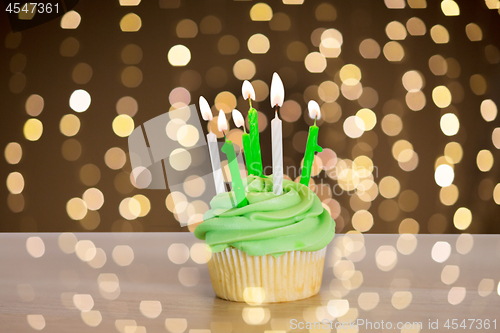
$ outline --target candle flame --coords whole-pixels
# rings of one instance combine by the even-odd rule
[[[319,105],[316,101],[312,100],[310,100],[308,104],[309,116],[313,119],[319,119],[321,118],[321,114]]]
[[[210,107],[206,99],[202,96],[200,96],[199,99],[199,104],[200,110],[202,117],[205,121],[211,121],[213,118],[212,112]]]
[[[232,117],[234,122],[237,127],[240,127],[244,126],[245,121],[240,111],[236,109],[235,108],[232,112]]]
[[[245,100],[246,100],[250,97],[251,100],[255,100],[255,92],[253,87],[251,83],[247,80],[246,79],[243,83],[242,88],[242,95],[244,99]]]
[[[228,126],[226,117],[224,112],[222,111],[224,110],[220,110],[219,112],[218,121],[218,130],[222,132],[222,131],[226,131],[228,130]]]
[[[277,106],[281,107],[283,104],[285,93],[283,84],[281,79],[279,75],[275,72],[273,75],[271,85],[270,93],[270,97],[271,107],[273,107]]]

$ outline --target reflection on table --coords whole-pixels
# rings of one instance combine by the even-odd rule
[[[480,324],[494,333],[500,328],[500,237],[495,235],[367,235],[353,234],[337,235],[328,247],[321,293],[311,298],[295,302],[276,304],[234,303],[215,298],[206,266],[206,246],[189,233],[106,233],[78,234],[64,233],[60,234],[0,234],[0,321],[6,332],[31,332],[37,330],[52,332],[111,332],[130,333],[163,332],[179,333],[282,332],[361,332],[370,330],[412,333],[430,331],[429,324],[438,322],[439,331],[444,330],[447,320],[457,319],[458,326],[465,320],[468,329],[477,330]],[[316,328],[306,329],[307,323],[317,323]],[[339,326],[348,322],[361,324],[357,326]]]

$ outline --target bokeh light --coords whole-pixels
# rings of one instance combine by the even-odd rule
[[[66,14],[65,13],[61,19],[60,25],[62,29],[77,29],[81,22],[81,15],[77,12],[73,10],[70,10],[72,11],[68,11]]]
[[[400,117],[394,114],[390,114],[385,116],[382,120],[381,126],[384,133],[388,135],[389,136],[395,136],[399,134],[402,130],[403,129],[403,125],[402,121]]]
[[[432,248],[432,250],[431,255],[433,260],[439,263],[442,263],[446,261],[450,257],[451,251],[451,247],[449,243],[444,241],[437,241]]]
[[[453,217],[453,222],[456,228],[460,230],[464,230],[468,228],[472,221],[472,214],[470,210],[464,207],[459,207],[456,211]]]
[[[250,37],[247,44],[250,52],[256,54],[264,54],[268,52],[270,48],[270,44],[269,40],[265,35],[261,34],[255,34]]]
[[[490,171],[492,167],[494,162],[494,158],[492,154],[489,150],[482,150],[477,154],[476,161],[477,165],[480,171],[485,172]]]
[[[22,158],[23,152],[22,148],[20,144],[16,142],[11,142],[6,145],[4,152],[4,156],[7,163],[12,164],[18,164]]]
[[[126,137],[130,135],[134,129],[134,123],[133,119],[129,116],[124,114],[115,117],[113,121],[112,126],[114,133],[120,137]]]
[[[460,15],[460,9],[458,5],[455,1],[451,0],[443,0],[441,3],[441,8],[443,13],[447,16],[456,16]]]
[[[33,237],[29,237],[26,242],[26,248],[28,252],[31,256],[35,258],[39,258],[43,256],[45,252],[45,245],[43,241],[40,237],[34,236]]]
[[[33,118],[29,119],[25,122],[23,130],[25,138],[30,141],[35,141],[39,140],[42,135],[43,131],[43,125],[41,121],[37,119]]]
[[[446,265],[443,269],[441,273],[441,281],[446,284],[449,285],[455,283],[458,278],[460,273],[460,269],[458,266],[454,265]]]
[[[388,37],[392,40],[403,40],[406,38],[407,34],[405,27],[403,24],[397,21],[392,21],[387,25],[385,30]]]
[[[322,73],[325,69],[327,65],[326,59],[324,55],[318,52],[310,52],[306,57],[304,61],[305,62],[305,66],[308,71],[312,73]]]
[[[373,39],[368,38],[362,41],[359,46],[359,51],[363,58],[370,59],[377,59],[380,54],[381,50],[379,44]]]
[[[120,21],[120,29],[124,32],[136,32],[140,30],[142,26],[142,21],[140,17],[137,14],[133,13],[129,13],[122,17]]]
[[[441,164],[436,168],[435,173],[435,180],[438,185],[442,187],[446,187],[451,185],[455,177],[453,168],[450,166],[445,164]]]
[[[191,58],[191,53],[189,49],[185,46],[183,45],[176,45],[172,47],[171,47],[167,55],[169,63],[173,66],[185,66],[190,62]]]
[[[142,83],[143,77],[142,71],[137,67],[135,66],[127,66],[129,67],[125,67],[121,73],[121,81],[124,86],[128,88],[135,88],[137,87]]]
[[[472,41],[481,41],[483,38],[483,34],[481,29],[477,24],[473,23],[469,23],[466,27],[466,34],[468,38]]]
[[[484,120],[488,122],[495,120],[498,111],[495,102],[490,99],[489,99],[482,101],[480,108],[481,114]]]
[[[44,99],[40,95],[34,94],[30,96],[29,96],[26,101],[25,107],[27,114],[33,117],[39,116],[42,111],[43,111],[44,105]]]
[[[76,115],[72,114],[68,114],[64,116],[61,119],[59,126],[61,133],[68,137],[74,136],[79,132],[81,124],[79,119]]]
[[[361,109],[355,114],[358,118],[362,119],[365,127],[365,131],[369,131],[373,129],[375,126],[377,122],[376,114],[371,110],[366,108],[362,109]]]
[[[395,62],[403,61],[401,60],[405,57],[405,53],[404,49],[401,44],[395,41],[392,41],[385,44],[383,50],[384,55],[388,61]]]
[[[39,331],[44,329],[46,325],[46,322],[44,316],[40,314],[30,314],[28,315],[27,316],[27,321],[30,327],[34,329]]]
[[[457,134],[459,130],[460,126],[460,124],[458,118],[455,114],[449,113],[442,115],[440,122],[440,126],[443,133],[447,136],[453,136]]]
[[[435,104],[440,108],[444,108],[448,107],[451,103],[452,97],[450,92],[448,88],[444,86],[439,86],[435,88],[434,88],[432,93],[432,97]]]
[[[197,23],[192,20],[188,19],[184,19],[178,22],[176,28],[176,33],[179,38],[195,38],[198,33],[198,28]]]
[[[66,209],[68,215],[71,219],[76,220],[80,220],[84,218],[87,213],[87,209],[88,209],[86,204],[85,201],[79,198],[72,198],[67,202]]]
[[[200,23],[199,27],[202,34],[212,35],[213,34],[219,34],[222,28],[220,19],[215,16],[211,15],[208,15],[203,18]]]
[[[24,178],[21,173],[17,172],[11,172],[7,177],[6,183],[8,191],[13,194],[18,194],[22,192],[24,188],[25,184]]]
[[[89,107],[91,103],[91,98],[90,94],[86,91],[82,89],[78,89],[73,92],[70,97],[69,104],[72,109],[77,112],[82,112],[86,111]]]
[[[406,23],[406,27],[408,31],[409,34],[415,36],[421,36],[425,35],[426,31],[426,27],[425,24],[420,18],[416,17],[411,17]]]
[[[104,203],[104,198],[103,194],[99,189],[95,188],[91,188],[87,190],[83,194],[82,198],[86,205],[89,210],[97,210],[101,208]]]
[[[116,264],[120,266],[127,266],[131,264],[135,258],[133,249],[130,246],[126,245],[118,245],[113,249],[112,253],[112,257]]]
[[[143,56],[143,52],[141,47],[135,44],[129,44],[123,48],[121,54],[121,59],[124,64],[131,65],[137,64],[141,62]]]
[[[272,19],[273,15],[273,11],[271,7],[268,4],[264,3],[257,3],[251,8],[250,13],[250,17],[252,21],[269,21]]]
[[[343,127],[346,135],[351,138],[357,138],[361,136],[364,132],[365,128],[365,124],[363,120],[357,116],[351,116],[345,119]]]
[[[236,62],[233,67],[233,73],[236,78],[240,80],[249,80],[253,78],[256,73],[256,67],[254,63],[250,60],[248,59],[241,59]]]
[[[438,24],[438,25],[433,26],[430,30],[431,37],[433,41],[437,44],[444,44],[449,42],[450,38],[448,31],[444,26]]]

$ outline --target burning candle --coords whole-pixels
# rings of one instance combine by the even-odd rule
[[[255,98],[255,92],[252,85],[249,81],[245,80],[242,86],[242,95],[245,100],[249,99],[250,108],[248,112],[249,121],[250,129],[250,147],[252,151],[251,163],[247,165],[250,174],[258,176],[263,176],[263,170],[259,135],[258,124],[258,119],[257,110],[252,107],[251,100]]]
[[[225,188],[221,166],[219,153],[217,140],[216,136],[209,127],[209,132],[206,137],[209,149],[209,153],[211,161],[216,192],[218,194],[225,192]],[[204,97],[200,96],[199,100],[199,104],[200,110],[202,117],[205,121],[212,121],[213,117],[210,107],[207,101]]]
[[[300,183],[306,186],[310,185],[309,184],[312,166],[313,164],[315,152],[322,152],[323,148],[318,145],[317,142],[319,129],[316,125],[316,120],[320,119],[321,115],[320,108],[317,102],[311,100],[308,104],[309,116],[314,119],[314,124],[310,126],[309,131],[304,158],[302,171],[301,176]]]
[[[279,75],[275,72],[272,78],[270,95],[271,107],[275,108],[275,118],[271,121],[272,137],[272,145],[273,189],[273,193],[279,195],[283,194],[283,153],[282,130],[282,122],[278,117],[278,107],[283,106],[284,96],[284,87]]]
[[[224,133],[225,141],[224,145],[222,147],[222,152],[226,154],[228,161],[228,166],[230,170],[232,185],[232,189],[234,193],[234,197],[236,201],[234,206],[241,207],[248,205],[248,202],[245,195],[245,191],[239,170],[238,161],[237,161],[233,143],[229,139],[228,141],[224,131],[228,129],[227,122],[224,112],[220,109],[218,120],[218,129]]]
[[[247,167],[247,170],[250,174],[250,169],[249,167],[252,163],[252,152],[251,147],[250,138],[248,133],[246,133],[245,122],[243,117],[240,111],[239,111],[235,109],[232,112],[232,117],[234,122],[237,127],[243,127],[244,133],[242,134],[243,152],[244,150],[245,159]]]

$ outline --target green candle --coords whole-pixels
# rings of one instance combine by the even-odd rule
[[[253,160],[253,156],[251,148],[250,136],[247,132],[246,134],[245,121],[243,117],[240,112],[236,109],[235,108],[232,112],[233,120],[236,126],[239,127],[243,127],[244,134],[243,132],[242,136],[243,150],[244,150],[245,160],[247,168],[249,174],[254,174],[250,168],[252,164]]]
[[[309,184],[312,166],[313,164],[315,152],[322,152],[323,148],[318,145],[317,142],[319,129],[316,125],[316,120],[321,116],[320,109],[319,105],[314,101],[310,101],[308,105],[310,117],[315,119],[314,124],[310,126],[309,131],[303,165],[301,176],[300,183],[306,186],[310,185]]]
[[[249,134],[245,131],[242,135],[242,140],[244,152],[245,160],[249,174],[254,174],[250,167],[252,165],[253,159],[253,154],[252,154],[250,138]]]
[[[263,170],[261,154],[260,142],[259,138],[258,121],[257,110],[251,107],[248,113],[250,129],[250,147],[252,151],[252,162],[249,168],[251,174],[258,176],[263,176]]]
[[[255,92],[253,86],[249,81],[245,80],[242,86],[242,95],[245,100],[248,99],[250,108],[248,113],[250,130],[249,135],[245,133],[242,138],[245,154],[246,162],[248,173],[257,176],[263,176],[263,171],[259,138],[258,121],[257,111],[252,106],[252,100],[255,100]],[[238,127],[243,126],[244,128],[244,121],[240,121],[241,125],[237,125]],[[244,118],[238,117],[242,120]]]
[[[236,207],[242,207],[248,205],[248,202],[245,195],[245,191],[239,170],[238,162],[236,158],[236,155],[232,141],[226,139],[224,144],[221,149],[222,152],[226,154],[228,161],[228,168],[229,166],[232,182],[232,189],[235,195],[236,203]]]

